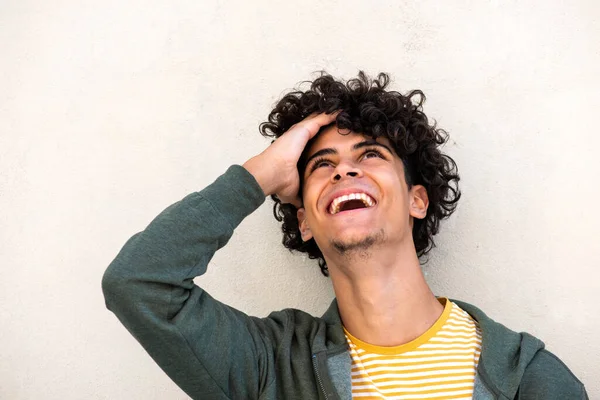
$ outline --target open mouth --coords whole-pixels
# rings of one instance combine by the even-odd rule
[[[370,196],[365,193],[352,193],[352,194],[340,196],[333,200],[328,208],[329,213],[333,215],[345,211],[373,207],[377,202]]]

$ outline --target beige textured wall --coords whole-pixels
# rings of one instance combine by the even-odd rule
[[[435,253],[425,270],[435,293],[476,303],[493,317],[516,330],[526,330],[542,338],[587,385],[591,398],[600,398],[597,367],[600,354],[600,321],[595,293],[599,287],[598,152],[600,141],[596,126],[600,96],[600,7],[598,1],[394,1],[371,3],[359,1],[252,2],[246,1],[10,1],[0,3],[0,386],[1,399],[186,399],[104,306],[99,283],[104,270],[128,237],[142,228],[167,205],[208,184],[232,163],[241,163],[268,145],[256,128],[282,93],[320,68],[348,78],[359,70],[392,72],[398,91],[421,87],[429,97],[425,110],[452,134],[448,151],[459,164],[464,195],[457,213],[443,225]],[[322,313],[333,295],[329,281],[321,277],[315,264],[282,248],[270,201],[243,222],[228,246],[216,255],[208,274],[199,280],[214,296],[256,316],[287,306]]]

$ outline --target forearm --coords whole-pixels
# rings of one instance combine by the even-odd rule
[[[276,192],[277,188],[275,184],[278,180],[274,177],[277,174],[272,165],[266,165],[265,161],[258,156],[255,156],[244,163],[243,166],[255,179],[266,196],[270,195]]]
[[[253,177],[241,166],[233,166],[213,183],[201,191],[191,194],[166,209],[152,221],[146,229],[130,238],[103,275],[102,286],[107,306],[169,376],[193,398],[231,398],[239,395],[243,398],[255,398],[268,380],[267,367],[257,369],[260,359],[271,359],[270,339],[263,337],[260,332],[265,332],[266,323],[260,328],[245,314],[217,301],[193,283],[193,278],[204,273],[213,254],[227,243],[237,225],[265,200],[264,194]],[[238,366],[248,373],[240,379],[232,382],[228,374],[218,374],[224,365]],[[231,351],[238,355],[238,360],[230,357]]]

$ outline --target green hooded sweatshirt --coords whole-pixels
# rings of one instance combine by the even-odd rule
[[[146,229],[129,239],[103,276],[102,286],[107,306],[176,384],[194,399],[351,399],[351,359],[335,299],[321,319],[296,309],[277,311],[264,318],[249,316],[216,300],[193,282],[194,278],[205,273],[213,254],[226,244],[241,221],[264,202],[265,196],[253,176],[240,166],[234,165],[203,191],[193,193],[166,209],[152,221]],[[583,385],[556,356],[544,349],[544,343],[527,333],[516,333],[491,320],[477,307],[452,299],[476,320],[482,331],[482,349],[474,386],[474,399],[588,399]]]

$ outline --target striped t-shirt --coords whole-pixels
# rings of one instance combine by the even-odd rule
[[[374,346],[359,340],[344,329],[349,344],[352,361],[352,397],[363,399],[472,399],[475,375],[481,348],[481,332],[476,322],[464,311],[459,306],[445,298],[438,298],[444,307],[443,313],[433,326],[420,336],[412,341],[399,346],[389,347]]]

